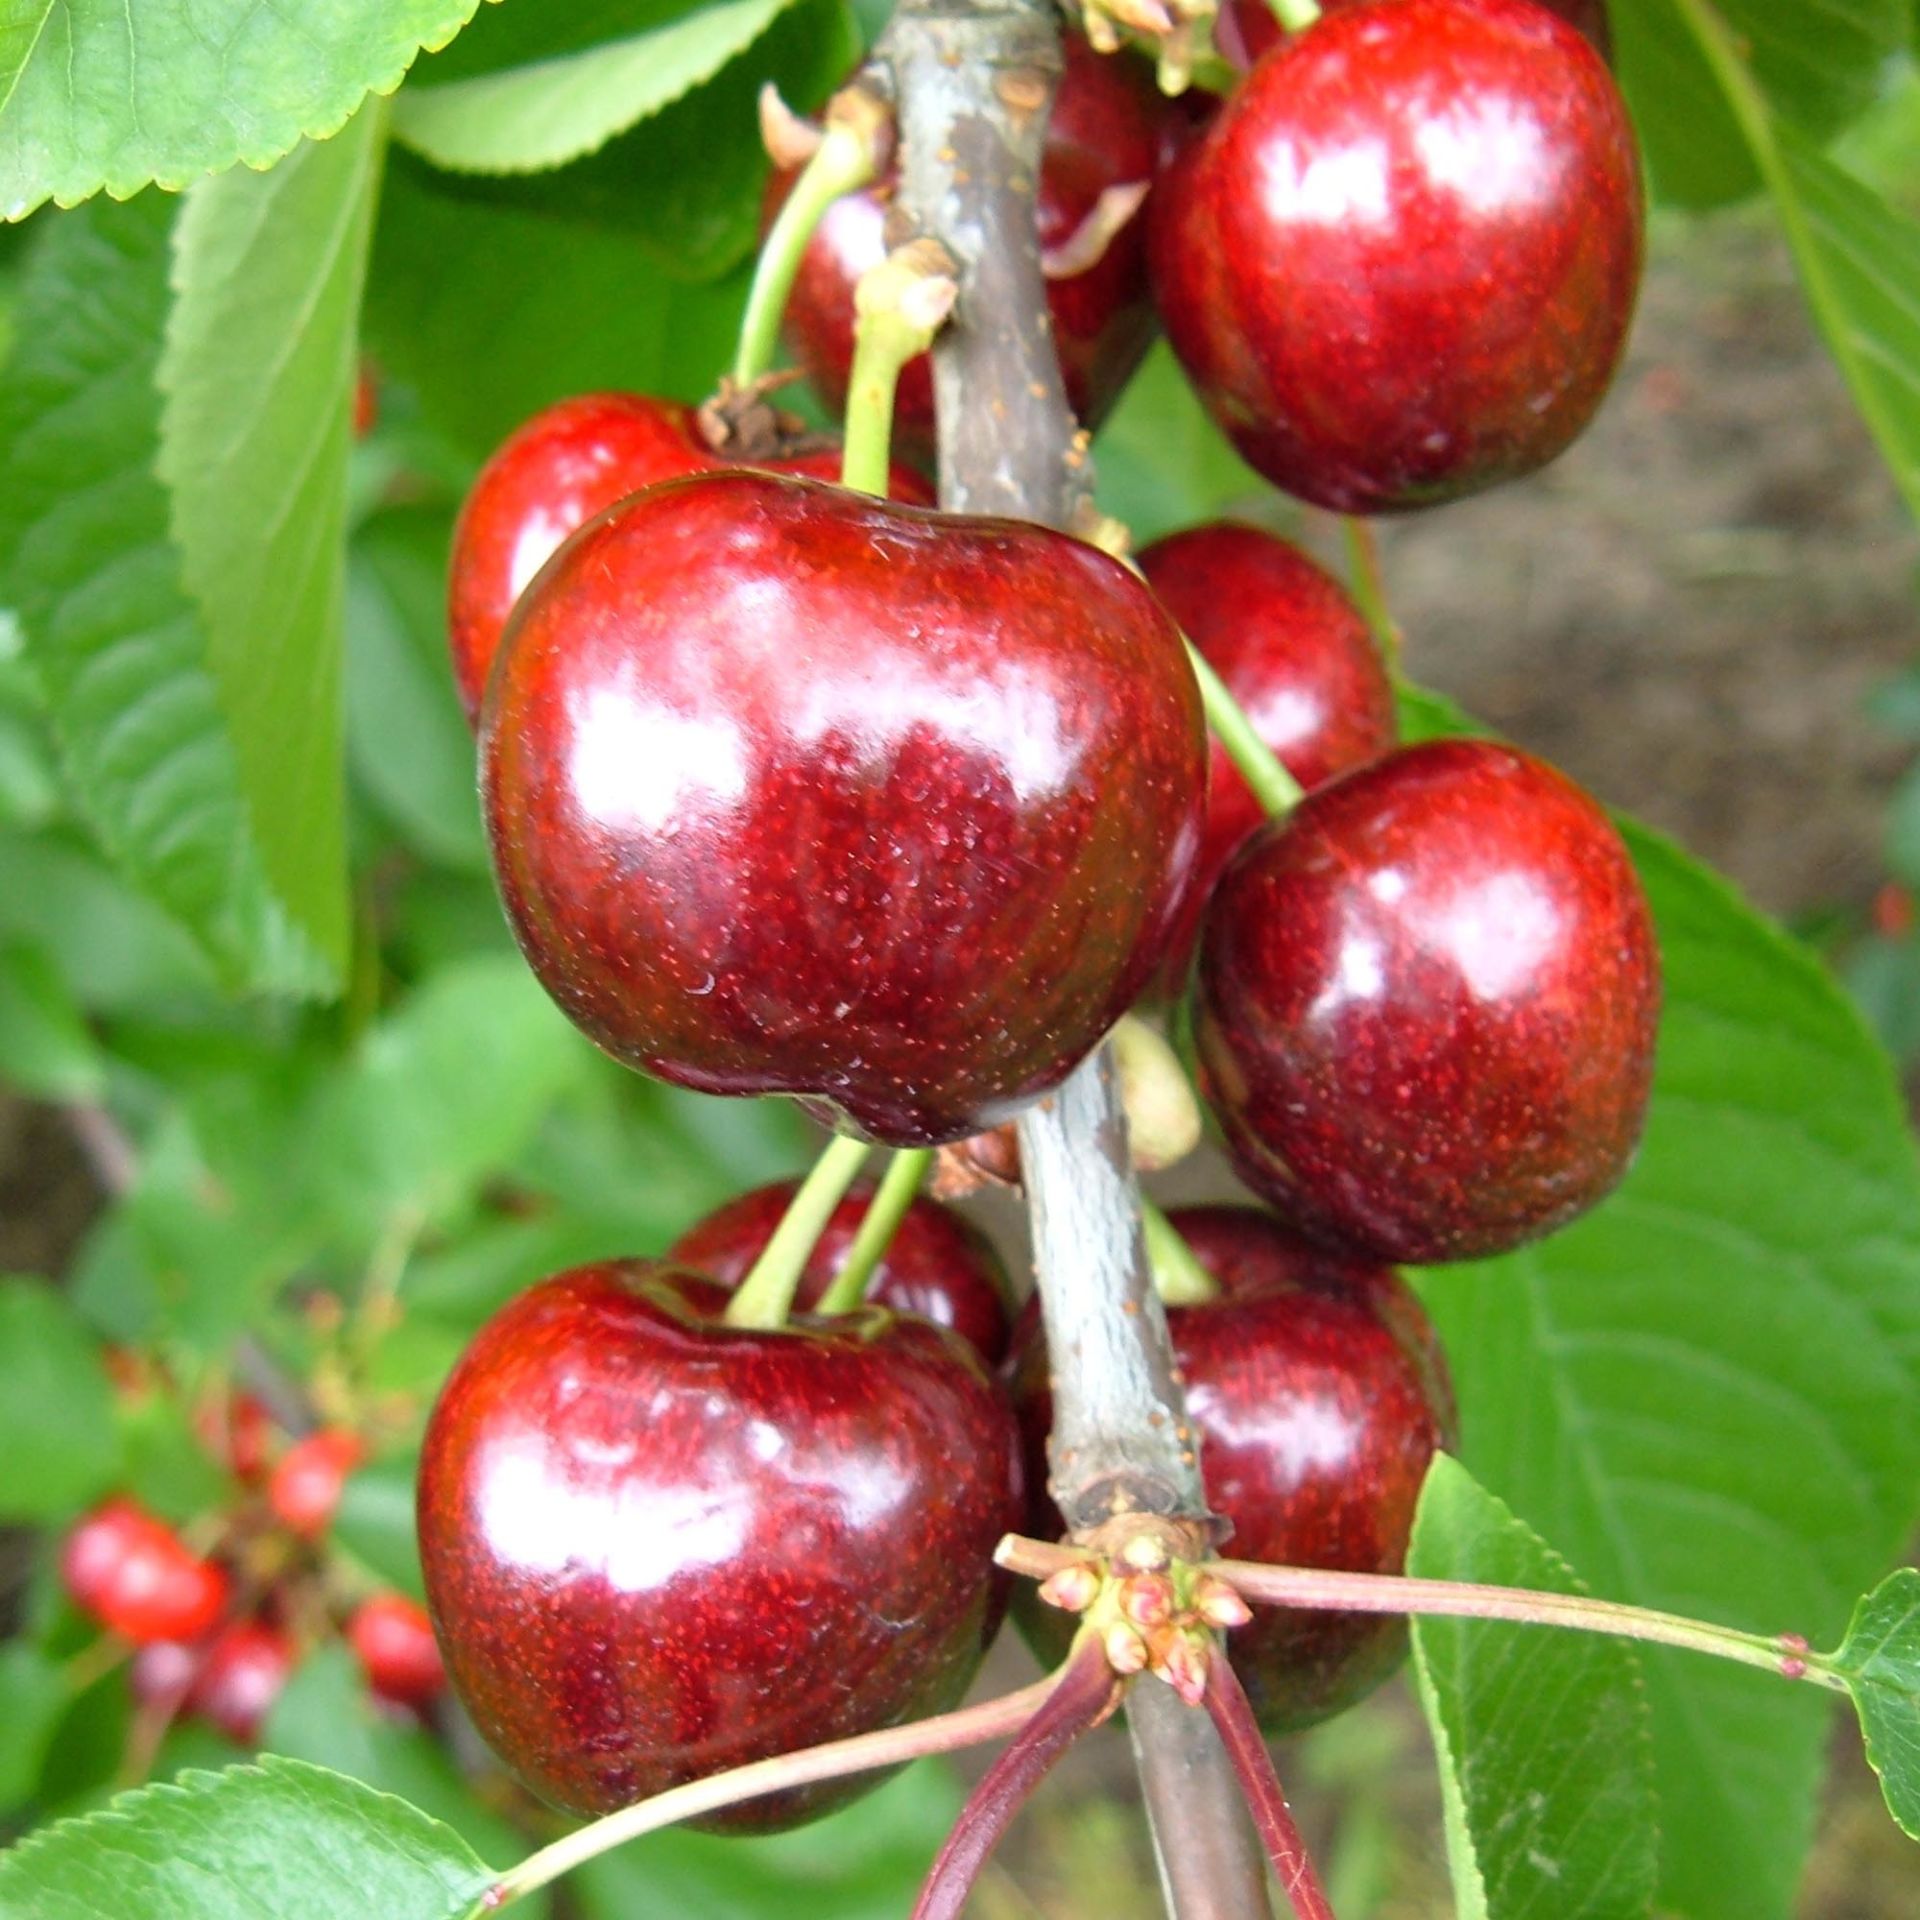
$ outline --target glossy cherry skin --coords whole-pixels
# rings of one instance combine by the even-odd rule
[[[268,1481],[268,1502],[276,1518],[293,1532],[314,1540],[328,1532],[341,1500],[347,1478],[365,1457],[365,1444],[351,1430],[323,1429],[296,1441],[275,1465]]]
[[[1009,1282],[1003,1263],[987,1238],[953,1210],[922,1194],[909,1206],[868,1284],[866,1300],[899,1313],[912,1313],[959,1333],[991,1368],[1004,1356],[1009,1338]],[[681,1235],[668,1252],[669,1259],[703,1273],[731,1290],[742,1282],[783,1217],[799,1183],[790,1181],[766,1185],[735,1198]],[[812,1309],[841,1266],[870,1207],[871,1185],[856,1188],[840,1204],[815,1243],[795,1299],[801,1310]]]
[[[419,1711],[431,1705],[445,1691],[446,1675],[432,1623],[425,1610],[401,1594],[383,1592],[368,1599],[357,1608],[347,1624],[347,1637],[373,1694],[390,1703]]]
[[[1223,1291],[1215,1301],[1168,1309],[1168,1326],[1200,1448],[1208,1502],[1233,1527],[1224,1550],[1238,1558],[1348,1571],[1400,1573],[1423,1478],[1434,1451],[1454,1441],[1453,1396],[1437,1338],[1416,1297],[1390,1269],[1313,1249],[1257,1208],[1214,1206],[1179,1210],[1170,1217]],[[1229,1639],[1229,1655],[1264,1727],[1273,1734],[1297,1730],[1343,1710],[1380,1684],[1405,1657],[1405,1621],[1385,1616],[1260,1607]],[[1051,1420],[1045,1345],[1036,1320],[1023,1322],[1012,1365],[1015,1400],[1027,1451],[1028,1525],[1044,1538],[1060,1538],[1065,1525],[1046,1493],[1045,1448]],[[1015,1591],[1016,1618],[1043,1661],[1057,1661],[1074,1629],[1071,1617],[1041,1603],[1028,1588]]]
[[[225,1613],[232,1586],[225,1569],[194,1554],[169,1525],[125,1498],[117,1496],[78,1522],[62,1547],[62,1581],[76,1605],[106,1627],[137,1644],[171,1640],[190,1641],[210,1631]]]
[[[995,1126],[1064,1077],[1135,998],[1163,957],[1199,842],[1204,750],[1198,693],[1176,633],[1144,584],[1101,552],[1039,526],[896,507],[816,483],[737,470],[655,486],[581,531],[520,605],[490,688],[482,726],[483,789],[497,872],[509,917],[533,969],[567,1013],[616,1059],[711,1094],[796,1093],[837,1123],[891,1145],[935,1145]]]
[[[1253,66],[1285,36],[1268,0],[1222,0],[1214,30],[1216,50],[1232,65],[1243,71]],[[1581,31],[1604,57],[1611,57],[1611,33],[1603,0],[1538,0],[1540,4]],[[1367,0],[1321,0],[1323,15],[1341,11]]]
[[[296,1663],[292,1641],[282,1628],[260,1621],[242,1621],[227,1627],[206,1649],[185,1701],[186,1710],[209,1722],[237,1744],[250,1747],[257,1743],[263,1723],[283,1691]]]
[[[456,681],[469,720],[477,719],[488,673],[511,609],[530,581],[570,533],[616,501],[659,481],[732,465],[709,449],[695,409],[680,403],[623,392],[605,392],[563,400],[524,423],[489,459],[467,497],[455,531],[449,577],[449,641]],[[825,449],[767,463],[770,468],[834,482],[839,476],[840,454]],[[933,492],[910,468],[895,466],[891,485],[896,498],[931,505]]]
[[[1435,504],[1529,472],[1561,452],[1593,416],[1620,359],[1640,277],[1644,213],[1635,137],[1607,65],[1580,34],[1532,0],[1368,0],[1330,15],[1268,54],[1156,188],[1148,212],[1156,291],[1168,336],[1203,402],[1246,459],[1276,485],[1327,508],[1363,514]]]
[[[1221,677],[1264,743],[1303,787],[1310,790],[1385,753],[1398,739],[1392,684],[1365,620],[1342,586],[1296,546],[1252,526],[1220,521],[1169,536],[1140,553],[1139,566],[1164,606]],[[1227,859],[1267,816],[1217,737],[1210,737],[1205,837],[1165,980],[1170,992],[1183,985],[1202,910]]]
[[[1158,91],[1149,68],[1131,54],[1100,56],[1078,34],[1063,39],[1064,67],[1048,126],[1034,214],[1043,253],[1064,248],[1110,190],[1153,181],[1187,121]],[[1069,400],[1082,423],[1093,428],[1105,417],[1148,348],[1158,327],[1146,267],[1145,220],[1137,210],[1092,263],[1079,272],[1047,280],[1047,305]],[[823,401],[836,416],[845,408],[853,349],[855,285],[888,252],[887,221],[896,182],[891,174],[873,188],[842,197],[827,213],[806,250],[785,316],[784,338]],[[923,355],[904,368],[895,400],[895,444],[921,461],[931,461],[934,447],[934,406],[930,359]],[[770,222],[797,175],[777,172],[769,186],[765,217]]]
[[[1243,1178],[1310,1236],[1395,1261],[1430,1262],[1493,1255],[1552,1231],[1600,1201],[1626,1172],[1647,1106],[1660,995],[1658,963],[1648,906],[1619,835],[1593,800],[1545,764],[1491,741],[1444,740],[1402,750],[1307,797],[1289,818],[1261,830],[1228,865],[1204,920],[1194,1009],[1201,1082]]]
[[[419,1533],[429,1601],[454,1687],[492,1747],[537,1794],[576,1813],[602,1813],[690,1778],[952,1707],[970,1682],[1001,1612],[991,1549],[1019,1510],[1018,1434],[1004,1398],[964,1341],[925,1322],[876,1309],[759,1332],[720,1323],[728,1291],[684,1269],[637,1261],[580,1268],[536,1286],[487,1323],[452,1373],[429,1423],[419,1478]],[[791,1824],[866,1791],[873,1775],[780,1793],[713,1818],[713,1827],[739,1831]]]

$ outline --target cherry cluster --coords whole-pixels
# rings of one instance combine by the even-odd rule
[[[944,1711],[963,1694],[1009,1603],[991,1553],[1005,1530],[1064,1531],[1046,1493],[1049,1361],[1031,1302],[1009,1337],[1007,1279],[987,1245],[916,1184],[927,1152],[997,1129],[1061,1082],[1132,1008],[1190,1025],[1198,1086],[1256,1206],[1191,1209],[1158,1224],[1168,1315],[1212,1503],[1243,1556],[1370,1572],[1400,1568],[1425,1467],[1453,1433],[1452,1393],[1432,1326],[1391,1264],[1486,1257],[1553,1231],[1606,1196],[1630,1164],[1647,1103],[1660,985],[1648,909],[1619,836],[1591,798],[1526,753],[1483,739],[1400,744],[1391,665],[1347,591],[1298,548],[1251,524],[1201,526],[1123,560],[1050,527],[936,511],[914,466],[844,468],[747,387],[702,410],[620,393],[565,402],[520,429],[481,473],[456,533],[449,602],[454,671],[477,730],[486,821],[506,912],[534,973],[595,1043],[638,1070],[712,1095],[792,1095],[842,1137],[803,1185],[746,1194],[655,1258],[584,1267],[537,1284],[482,1329],[444,1388],[423,1451],[418,1518],[430,1603],[455,1686],[491,1744],[546,1799],[594,1813],[743,1762]],[[1160,322],[1204,403],[1255,469],[1300,499],[1343,513],[1412,509],[1497,483],[1551,460],[1589,420],[1618,362],[1640,269],[1642,204],[1633,142],[1592,0],[1338,0],[1296,33],[1232,0],[1217,45],[1246,75],[1224,100],[1165,100],[1138,59],[1071,39],[1038,189],[1037,221],[1063,378],[1083,420],[1105,413]],[[1197,1695],[1216,1628],[1236,1623],[1234,1667],[1265,1728],[1301,1727],[1359,1698],[1401,1658],[1402,1624],[1336,1613],[1246,1612],[1160,1561],[1113,1584],[1075,1577],[1014,1606],[1049,1660],[1095,1633],[1115,1673],[1150,1668]],[[785,324],[797,360],[832,404],[871,404],[855,369],[893,231],[885,150],[798,250]],[[925,360],[906,352],[885,383],[905,459],[925,460],[935,432]],[[732,1829],[800,1819],[857,1791],[843,1780],[775,1792],[713,1816]],[[812,161],[775,175],[774,228],[810,189]],[[880,1187],[848,1189],[868,1145],[899,1150]]]
[[[326,1544],[347,1478],[364,1458],[364,1443],[352,1430],[327,1427],[290,1440],[253,1395],[238,1391],[198,1405],[193,1426],[202,1445],[228,1477],[231,1500],[182,1531],[125,1493],[112,1496],[77,1522],[62,1545],[61,1580],[74,1605],[132,1655],[127,1674],[138,1713],[135,1739],[148,1747],[177,1719],[201,1719],[238,1744],[251,1747],[304,1654],[324,1637],[339,1635],[353,1649],[371,1698],[393,1712],[422,1713],[444,1693],[445,1675],[431,1623],[417,1603],[327,1559]],[[165,1379],[141,1369],[125,1383],[128,1393],[165,1391]]]

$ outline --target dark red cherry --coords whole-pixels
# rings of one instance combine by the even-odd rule
[[[365,1445],[358,1435],[346,1429],[330,1428],[305,1436],[290,1447],[275,1465],[268,1481],[268,1502],[276,1518],[292,1531],[308,1539],[317,1539],[329,1530],[342,1496],[347,1478],[365,1457]]]
[[[1139,556],[1140,567],[1162,604],[1219,674],[1264,743],[1308,790],[1383,754],[1396,742],[1398,730],[1392,685],[1365,620],[1342,586],[1295,546],[1252,526],[1221,521],[1176,534],[1147,547]],[[1217,738],[1211,738],[1205,838],[1167,972],[1168,989],[1177,992],[1183,984],[1202,910],[1227,859],[1267,815]]]
[[[124,1497],[115,1497],[78,1522],[62,1546],[62,1580],[76,1605],[104,1626],[137,1644],[169,1640],[192,1641],[210,1630],[225,1612],[232,1586],[224,1568],[193,1553],[171,1526]]]
[[[431,1705],[445,1690],[446,1674],[430,1617],[421,1607],[401,1594],[388,1592],[371,1596],[356,1609],[347,1624],[347,1637],[372,1692],[379,1699],[418,1711]]]
[[[1282,39],[1284,33],[1268,0],[1222,0],[1214,28],[1216,50],[1231,64],[1244,72]],[[1538,0],[1543,5],[1583,33],[1604,56],[1611,58],[1611,35],[1604,0]],[[1364,0],[1321,0],[1323,14],[1341,11]]]
[[[1605,1197],[1628,1168],[1646,1112],[1659,1001],[1658,963],[1647,903],[1619,835],[1592,799],[1540,761],[1493,742],[1448,739],[1402,750],[1307,797],[1289,818],[1261,830],[1228,865],[1204,919],[1194,1008],[1202,1085],[1244,1178],[1311,1236],[1401,1262],[1430,1262],[1497,1254],[1561,1226]]]
[[[558,1003],[614,1057],[683,1086],[723,1094],[795,1093],[846,1126],[893,1145],[931,1145],[990,1129],[1061,1079],[1118,1018],[1161,962],[1198,846],[1204,757],[1198,692],[1175,631],[1143,582],[1092,547],[1033,524],[935,514],[800,480],[736,470],[650,488],[581,531],[530,591],[510,628],[482,721],[483,785],[497,876],[524,953]]]
[[[1186,118],[1159,93],[1149,68],[1132,55],[1101,56],[1075,33],[1063,41],[1065,64],[1049,123],[1035,211],[1041,248],[1051,259],[1047,304],[1069,400],[1089,428],[1105,417],[1152,340],[1156,324],[1146,265],[1145,222],[1137,210],[1110,234],[1095,234],[1103,195],[1154,180]],[[853,345],[853,291],[861,275],[887,255],[886,223],[896,181],[891,174],[873,188],[842,197],[826,214],[804,256],[785,317],[785,339],[824,402],[836,415],[845,407]],[[914,457],[930,461],[935,438],[930,362],[924,355],[905,368],[896,396],[895,441]],[[770,223],[797,176],[787,171],[771,180],[764,217]],[[1090,263],[1070,272],[1079,251]]]
[[[264,1721],[285,1688],[294,1666],[294,1644],[283,1629],[260,1620],[238,1622],[224,1629],[205,1650],[185,1700],[186,1710],[208,1721],[238,1745],[256,1745]]]
[[[1256,1208],[1215,1206],[1178,1210],[1170,1219],[1223,1290],[1215,1301],[1168,1309],[1169,1329],[1199,1441],[1209,1504],[1233,1526],[1224,1551],[1238,1558],[1348,1571],[1399,1573],[1403,1565],[1420,1488],[1433,1452],[1453,1441],[1453,1398],[1438,1340],[1416,1297],[1390,1269],[1312,1249]],[[1264,1727],[1275,1734],[1308,1726],[1354,1703],[1392,1673],[1407,1649],[1405,1622],[1394,1617],[1261,1607],[1228,1641],[1232,1661]],[[1028,1524],[1051,1540],[1065,1525],[1045,1493],[1045,1446],[1052,1418],[1044,1341],[1032,1320],[1020,1329],[1011,1376],[1027,1454]],[[1039,1602],[1029,1587],[1014,1596],[1019,1623],[1045,1662],[1059,1658],[1074,1627],[1072,1618]]]
[[[940,1328],[878,1308],[768,1331],[722,1325],[728,1291],[687,1270],[639,1260],[577,1269],[532,1288],[484,1326],[451,1375],[428,1425],[419,1478],[419,1533],[429,1601],[454,1687],[491,1746],[536,1793],[577,1813],[605,1812],[693,1777],[952,1707],[970,1683],[1001,1610],[991,1549],[1019,1510],[1017,1432],[1005,1401],[967,1344]],[[709,1823],[733,1831],[785,1825],[855,1797],[875,1782],[871,1775],[766,1797]]]
[[[506,621],[521,592],[569,534],[616,501],[659,480],[718,469],[729,464],[710,449],[695,409],[677,402],[612,391],[562,401],[524,423],[490,458],[465,501],[454,537],[449,579],[449,640],[456,680],[470,720],[478,715],[486,679]],[[772,468],[827,480],[839,478],[838,451],[815,451],[768,463]],[[895,466],[891,484],[896,498],[931,505],[933,493],[912,469]]]
[[[1156,188],[1148,213],[1156,292],[1167,333],[1203,402],[1248,462],[1280,487],[1332,510],[1367,513],[1433,504],[1530,472],[1562,451],[1591,418],[1619,362],[1638,286],[1644,205],[1633,130],[1606,64],[1580,34],[1532,0],[1359,0],[1270,52]]]
[[[899,1312],[916,1314],[962,1335],[991,1368],[1005,1355],[1009,1332],[1007,1300],[1011,1289],[1002,1261],[986,1237],[954,1211],[925,1195],[914,1198],[867,1287],[867,1301]],[[737,1288],[781,1221],[799,1183],[790,1181],[763,1186],[737,1197],[679,1236],[667,1258],[703,1273],[730,1289]],[[842,1201],[817,1240],[795,1298],[800,1309],[813,1308],[845,1259],[872,1202],[872,1186],[861,1186]]]

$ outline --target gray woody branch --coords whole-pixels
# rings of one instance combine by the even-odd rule
[[[1047,314],[1033,206],[1047,111],[1060,63],[1057,27],[1048,0],[903,0],[878,52],[894,83],[902,153],[897,238],[937,237],[958,264],[961,298],[934,352],[943,505],[1067,526],[1086,492],[1086,458],[1063,392]],[[1072,1528],[1085,1530],[1124,1512],[1141,1512],[1205,1524],[1205,1499],[1161,1306],[1148,1273],[1131,1161],[1113,1073],[1104,1049],[1020,1122],[1020,1148],[1053,1375],[1052,1493]],[[1183,1706],[1169,1688],[1145,1679],[1130,1691],[1128,1718],[1170,1911],[1179,1920],[1263,1920],[1270,1914],[1264,1868],[1231,1769],[1205,1712]]]

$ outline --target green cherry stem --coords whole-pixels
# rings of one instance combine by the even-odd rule
[[[732,378],[736,386],[750,386],[768,371],[775,353],[781,321],[807,246],[833,201],[872,182],[878,169],[879,150],[888,143],[888,116],[885,104],[863,89],[850,86],[830,105],[819,145],[803,167],[769,231],[758,256],[743,318]]]
[[[1140,1203],[1143,1229],[1155,1288],[1165,1306],[1183,1306],[1206,1303],[1219,1297],[1220,1286],[1203,1266],[1187,1242],[1157,1205],[1143,1196]]]
[[[1184,642],[1200,689],[1208,724],[1260,804],[1271,817],[1288,813],[1302,798],[1303,789],[1257,734],[1250,719],[1199,649],[1189,639]]]
[[[793,1196],[782,1219],[728,1305],[723,1317],[726,1325],[773,1330],[785,1326],[803,1272],[821,1233],[872,1149],[865,1142],[837,1135],[826,1147]]]
[[[1268,0],[1274,15],[1289,32],[1302,32],[1314,25],[1321,17],[1321,8],[1316,0]]]
[[[1388,604],[1381,569],[1376,535],[1370,522],[1355,516],[1342,516],[1342,527],[1349,565],[1349,576],[1352,595],[1390,667],[1398,668],[1404,636]]]
[[[919,240],[898,249],[862,276],[855,290],[856,329],[846,414],[841,478],[845,487],[883,498],[887,495],[895,393],[903,367],[929,349],[959,292],[951,258],[935,241]]]
[[[1828,1657],[1812,1652],[1800,1635],[1760,1635],[1662,1612],[1576,1594],[1385,1575],[1342,1572],[1220,1559],[1205,1562],[1206,1569],[1249,1601],[1308,1609],[1492,1619],[1518,1624],[1551,1626],[1621,1637],[1713,1655],[1792,1679],[1805,1679],[1839,1693],[1848,1689]],[[1012,1571],[1040,1579],[1088,1560],[1084,1551],[1009,1535],[996,1548],[996,1562]]]
[[[493,1912],[548,1885],[573,1868],[646,1833],[761,1795],[957,1750],[1014,1734],[1045,1704],[1062,1675],[1058,1671],[1021,1690],[943,1716],[855,1736],[739,1767],[682,1785],[593,1822],[530,1855],[489,1887],[473,1910],[476,1915]]]
[[[815,1310],[823,1314],[849,1313],[860,1307],[877,1268],[914,1199],[933,1157],[930,1149],[897,1149],[875,1193],[854,1239],[827,1289],[822,1294]]]

